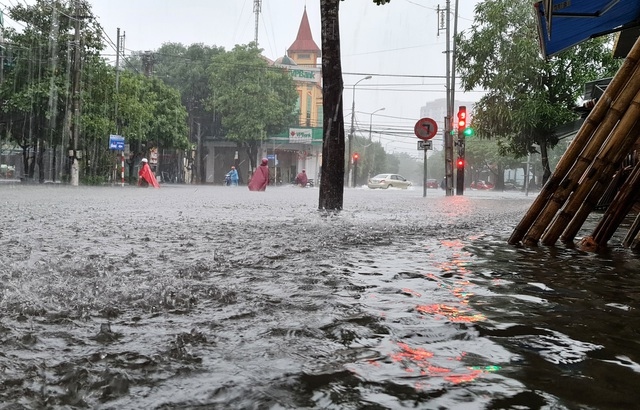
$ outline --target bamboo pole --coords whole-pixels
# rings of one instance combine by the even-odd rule
[[[583,204],[588,194],[593,191],[595,196],[598,191],[600,196],[604,193],[608,184],[624,159],[632,149],[635,144],[640,131],[640,125],[637,121],[640,117],[640,88],[633,101],[618,124],[607,139],[604,145],[584,174],[579,180],[579,184],[568,200],[561,213],[556,216],[544,235],[543,244],[548,245],[553,245]],[[584,219],[576,220],[576,223],[582,225],[589,213],[580,215]],[[640,77],[637,82],[640,86]]]
[[[575,237],[581,228],[584,222],[589,215],[596,207],[602,197],[608,190],[608,186],[606,181],[602,181],[602,183],[597,183],[591,191],[578,211],[564,231],[560,238],[564,242],[571,242]],[[618,186],[619,177],[615,176],[613,181],[609,181],[609,184],[614,184]]]
[[[634,245],[640,243],[638,235],[640,234],[640,213],[636,218],[634,222],[628,232],[623,242],[624,246],[632,249],[636,249]],[[634,239],[635,236],[635,241]]]
[[[560,184],[582,150],[607,114],[612,104],[627,83],[630,77],[639,70],[638,63],[640,59],[640,37],[635,43],[622,65],[588,116],[565,153],[564,153],[551,176],[544,186],[521,221],[516,227],[508,241],[508,243],[513,245],[521,241],[527,232],[543,210],[549,199]]]
[[[638,189],[640,189],[640,162],[636,164],[631,173],[615,197],[612,203],[599,223],[593,231],[592,236],[595,242],[600,246],[604,246],[609,241],[624,219],[630,212],[637,195]]]
[[[575,190],[581,178],[607,140],[611,138],[612,130],[617,129],[614,133],[618,132],[624,135],[633,124],[629,119],[625,122],[625,130],[618,130],[620,118],[625,114],[633,98],[640,98],[638,94],[640,90],[640,70],[635,70],[636,76],[632,77],[636,81],[630,81],[612,104],[606,116],[576,160],[573,167],[566,174],[537,219],[526,234],[524,240],[526,245],[535,245],[543,234],[558,211],[564,204],[571,192]]]

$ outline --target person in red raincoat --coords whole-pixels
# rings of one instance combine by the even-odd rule
[[[303,168],[302,171],[296,176],[295,180],[295,184],[302,187],[306,187],[307,185],[308,179],[305,168],[304,170]]]
[[[159,188],[159,185],[154,174],[151,169],[146,158],[141,159],[142,166],[139,171],[138,186],[143,187],[147,187],[150,185],[156,188]]]
[[[248,185],[249,191],[265,191],[269,181],[268,159],[264,158],[261,164],[255,171]]]

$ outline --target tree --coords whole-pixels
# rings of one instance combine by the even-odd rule
[[[340,0],[320,0],[321,18],[323,97],[323,143],[322,170],[319,194],[319,210],[341,210],[343,206],[344,180],[345,138],[342,94],[344,86],[342,74],[340,49],[339,10]],[[372,0],[379,5],[390,2],[390,0]]]
[[[522,161],[510,155],[504,155],[505,150],[499,145],[504,141],[497,139],[490,139],[472,138],[465,141],[465,159],[466,165],[471,177],[469,182],[478,181],[483,172],[489,172],[494,176],[493,180],[497,190],[504,190],[504,169],[522,167]]]
[[[531,152],[535,152],[534,144],[539,145],[544,172],[543,182],[551,175],[547,151],[559,142],[554,130],[560,125],[578,118],[573,110],[585,82],[615,74],[618,66],[613,60],[609,37],[590,40],[547,60],[540,57],[534,16],[530,0],[486,0],[476,5],[474,22],[468,33],[461,33],[456,39],[458,51],[456,61],[464,91],[479,88],[486,89],[487,93],[474,107],[474,127],[480,138],[498,138],[503,140],[502,147],[516,157],[522,157]]]
[[[236,45],[232,51],[215,56],[210,67],[210,84],[212,91],[210,103],[220,113],[227,139],[237,142],[238,146],[246,148],[251,164],[251,168],[255,170],[259,144],[267,135],[280,132],[296,121],[295,104],[298,97],[294,82],[288,73],[277,67],[270,66],[261,55],[262,50],[252,43],[248,45]]]
[[[154,74],[168,85],[180,91],[182,103],[187,109],[190,140],[196,146],[197,152],[201,153],[203,149],[203,136],[221,138],[223,134],[220,114],[214,105],[210,103],[213,98],[212,90],[209,84],[210,80],[210,66],[215,56],[224,53],[224,49],[220,47],[213,47],[198,43],[185,46],[179,43],[164,43],[154,54]],[[202,181],[206,180],[204,161],[205,155],[199,155],[195,168],[196,181]]]
[[[2,114],[3,131],[7,137],[23,149],[23,167],[29,179],[33,179],[36,165],[39,170],[38,180],[44,183],[44,169],[43,158],[46,151],[56,153],[56,147],[67,142],[64,136],[69,134],[65,129],[65,112],[68,108],[66,101],[69,101],[69,59],[71,46],[68,35],[75,23],[74,14],[66,2],[54,0],[37,0],[33,5],[19,3],[15,6],[8,8],[8,13],[12,20],[20,23],[24,28],[19,32],[12,28],[5,28],[5,41],[6,49],[11,55],[11,63],[3,73],[3,81],[0,87],[0,110]],[[83,14],[82,41],[80,55],[89,57],[98,55],[103,46],[100,40],[99,27],[95,19],[91,14],[89,3],[81,2],[80,8]]]

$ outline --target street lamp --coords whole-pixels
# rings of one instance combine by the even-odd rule
[[[367,159],[367,181],[371,176],[371,170],[373,166],[375,157],[375,150],[372,150],[372,152],[371,159]],[[383,108],[376,110],[370,114],[369,135],[369,143],[367,147],[371,145],[372,137],[372,118],[375,113],[385,110],[384,106]]]
[[[348,178],[351,172],[351,167],[352,145],[352,141],[355,131],[354,119],[355,117],[355,89],[358,83],[365,80],[371,79],[373,76],[369,75],[359,80],[353,85],[352,104],[351,126],[349,135],[348,144],[348,152],[347,175],[347,182],[349,186],[350,177]]]
[[[382,111],[386,109],[383,107],[371,113],[370,115],[369,140],[370,142],[372,139],[372,118],[374,114],[380,111]]]

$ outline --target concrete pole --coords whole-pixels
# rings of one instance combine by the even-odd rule
[[[453,139],[451,123],[453,115],[453,104],[454,106],[453,96],[451,92],[451,76],[450,25],[450,0],[447,0],[445,9],[446,17],[446,78],[447,100],[447,115],[445,118],[445,133],[444,137],[445,159],[445,190],[446,196],[453,196]]]
[[[351,179],[350,177],[351,173],[352,151],[352,141],[354,136],[355,130],[355,126],[354,122],[355,118],[355,90],[358,83],[365,80],[371,79],[373,76],[369,75],[359,80],[353,85],[352,99],[352,103],[351,126],[350,131],[348,139],[348,154],[347,171],[346,175],[348,187],[351,187],[350,183]]]
[[[120,47],[120,28],[117,28],[117,39],[116,43],[117,47],[116,53],[115,72],[116,76],[115,81],[115,99],[114,106],[115,104],[114,114],[114,118],[116,127],[116,134],[120,135],[119,134],[118,113],[118,105],[119,83],[119,69]]]
[[[375,111],[370,114],[369,135],[369,143],[365,148],[365,157],[367,160],[367,182],[371,176],[371,170],[374,162],[373,162],[375,158],[375,150],[372,149],[372,155],[370,160],[368,159],[366,155],[368,147],[372,146],[372,118],[375,113],[385,110],[385,108],[384,107]]]
[[[78,151],[79,129],[80,113],[79,111],[80,99],[80,22],[78,0],[74,4],[74,14],[76,14],[74,40],[74,49],[75,49],[73,65],[73,91],[72,95],[73,101],[73,125],[72,129],[73,137],[73,152],[71,168],[71,186],[79,186],[79,170]]]

